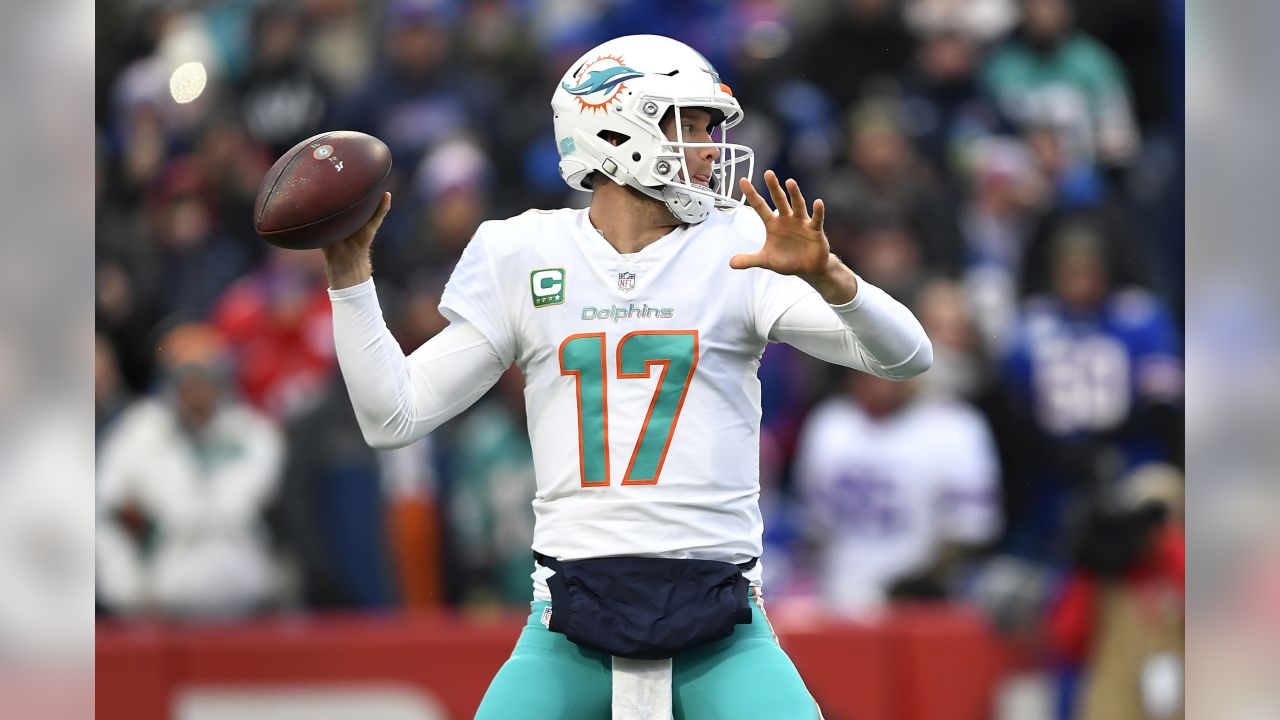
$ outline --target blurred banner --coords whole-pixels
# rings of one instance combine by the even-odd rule
[[[235,627],[182,628],[151,626],[102,626],[98,632],[98,720],[250,720],[254,718],[332,720],[354,717],[371,720],[459,720],[473,716],[490,679],[508,656],[524,619],[514,615],[480,620],[440,614],[421,614],[403,617],[343,617],[246,623]],[[775,630],[829,720],[1026,720],[1016,709],[1016,673],[1030,664],[995,634],[975,612],[923,607],[897,611],[868,624],[820,618],[775,622]]]

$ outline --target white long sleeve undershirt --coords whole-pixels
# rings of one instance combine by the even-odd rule
[[[805,295],[779,317],[769,335],[770,341],[786,343],[816,358],[893,380],[904,380],[925,372],[932,365],[932,346],[922,327],[910,310],[879,288],[859,279],[856,298],[837,307],[826,303],[817,292]]]
[[[330,291],[337,355],[364,438],[373,448],[397,448],[418,440],[474,403],[495,384],[509,365],[473,325],[455,322],[406,357],[385,324],[372,279],[358,285]],[[856,298],[841,306],[829,306],[816,292],[803,297],[781,315],[769,335],[770,341],[785,342],[816,358],[894,380],[907,379],[927,370],[932,362],[932,346],[913,314],[882,290],[861,280]]]

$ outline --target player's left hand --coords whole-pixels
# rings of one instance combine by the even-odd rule
[[[815,200],[811,217],[804,197],[795,179],[787,179],[785,192],[774,171],[768,170],[764,175],[766,185],[777,209],[773,210],[746,178],[741,179],[740,186],[748,203],[763,220],[766,231],[765,244],[758,252],[735,254],[730,260],[730,267],[736,269],[760,267],[782,274],[809,278],[818,276],[829,270],[830,246],[823,230],[825,211],[822,199]]]

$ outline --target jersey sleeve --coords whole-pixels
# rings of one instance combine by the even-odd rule
[[[817,292],[807,283],[797,277],[782,275],[765,269],[751,269],[757,276],[753,281],[755,307],[754,314],[755,328],[760,337],[768,340],[771,332],[780,317],[789,309],[803,299],[811,295],[817,297]]]
[[[439,308],[441,313],[452,322],[465,322],[476,328],[489,342],[505,364],[513,362],[516,344],[513,326],[504,310],[507,306],[502,286],[497,280],[494,255],[489,245],[497,240],[491,222],[482,224],[466,247],[444,290]]]
[[[911,311],[882,290],[861,281],[856,297],[845,305],[831,306],[815,293],[805,296],[784,311],[770,332],[770,340],[785,342],[816,358],[894,380],[905,380],[920,374],[932,365],[933,355],[932,346],[922,327]]]
[[[783,275],[761,268],[751,268],[740,272],[751,273],[750,289],[750,311],[754,329],[759,338],[766,342],[770,341],[770,334],[779,317],[789,308],[808,295],[817,293],[810,285],[797,277]],[[745,208],[737,211],[734,221],[734,229],[742,237],[751,243],[750,251],[754,252],[763,246],[765,230],[762,222],[753,210]]]

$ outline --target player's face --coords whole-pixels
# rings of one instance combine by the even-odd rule
[[[712,117],[710,112],[697,108],[681,108],[679,115],[679,134],[674,113],[663,121],[662,128],[668,140],[690,143],[711,143]],[[680,179],[686,179],[692,184],[710,188],[713,164],[720,156],[720,148],[707,146],[703,147],[684,148],[684,157],[687,169],[691,177],[687,178],[681,172]]]

